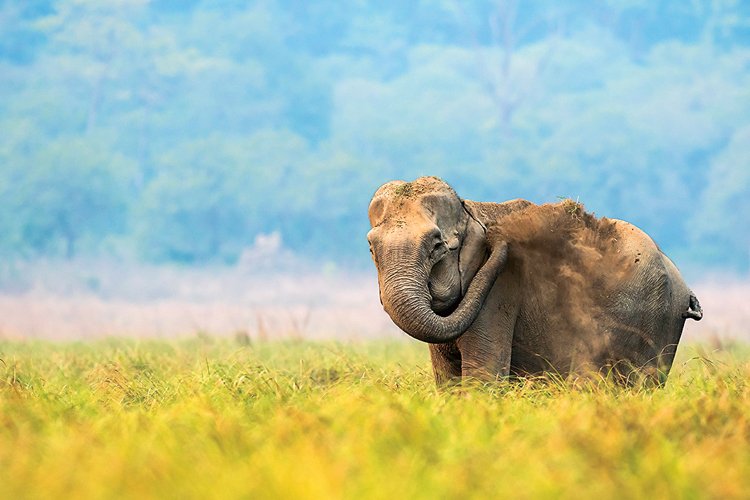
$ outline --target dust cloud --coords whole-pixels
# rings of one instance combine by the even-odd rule
[[[530,337],[528,355],[557,360],[555,366],[566,365],[576,371],[590,364],[598,366],[623,358],[624,352],[660,350],[641,323],[642,318],[633,312],[661,314],[660,288],[664,283],[651,283],[646,287],[629,288],[627,284],[650,274],[643,271],[651,265],[662,265],[659,254],[649,254],[648,249],[626,240],[620,228],[621,222],[596,217],[586,211],[582,205],[571,199],[556,204],[533,205],[505,216],[489,230],[488,237],[491,241],[507,241],[510,251],[509,262],[520,268],[523,311],[530,329],[551,333],[535,347],[535,339]]]

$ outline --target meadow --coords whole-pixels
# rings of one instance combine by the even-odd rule
[[[604,380],[525,379],[488,384],[469,384],[440,391],[435,388],[426,348],[417,342],[386,340],[352,342],[254,341],[245,336],[221,340],[205,336],[179,340],[103,340],[92,342],[0,341],[0,498],[501,498],[746,498],[750,484],[750,346],[740,343],[682,344],[666,389],[619,388]]]

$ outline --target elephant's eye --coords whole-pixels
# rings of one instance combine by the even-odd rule
[[[435,261],[436,261],[443,257],[447,251],[447,245],[442,240],[435,243],[430,255],[430,258]]]

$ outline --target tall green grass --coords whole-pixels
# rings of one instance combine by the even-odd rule
[[[376,341],[358,344],[265,342],[248,345],[202,338],[175,342],[106,341],[88,344],[0,343],[0,498],[118,498],[122,497],[209,498],[243,497],[248,498],[721,498],[750,496],[750,349],[742,345],[715,351],[701,346],[682,346],[666,389],[621,388],[604,381],[591,380],[575,383],[544,379],[468,385],[438,392],[435,388],[425,345],[411,342]]]

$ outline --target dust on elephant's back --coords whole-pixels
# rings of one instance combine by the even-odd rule
[[[509,247],[509,259],[517,265],[523,277],[527,306],[544,312],[544,326],[553,331],[558,342],[549,342],[547,347],[555,358],[576,355],[577,359],[569,359],[572,363],[582,365],[593,362],[612,346],[610,334],[627,319],[621,318],[617,311],[637,309],[637,304],[623,304],[629,296],[626,284],[636,282],[635,275],[655,264],[649,260],[654,258],[656,246],[648,237],[634,245],[632,236],[626,239],[622,232],[634,226],[622,221],[597,217],[585,211],[582,204],[568,200],[559,203],[529,206],[506,216],[497,224],[490,226],[488,239],[507,242]]]

